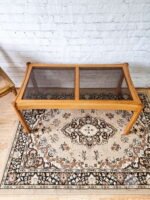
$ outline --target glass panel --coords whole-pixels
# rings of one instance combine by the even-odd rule
[[[80,68],[80,99],[84,99],[109,100],[131,100],[132,98],[127,85],[122,68]]]
[[[73,68],[69,69],[63,68],[33,68],[31,72],[27,86],[24,93],[23,99],[63,99],[74,99],[74,70]]]

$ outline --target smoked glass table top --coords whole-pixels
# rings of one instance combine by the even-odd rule
[[[61,69],[41,68],[35,69],[37,68],[33,68],[30,75],[28,83],[26,87],[25,92],[23,98],[26,99],[74,99],[75,95],[74,94],[74,69]]]
[[[62,68],[38,67],[39,68],[33,67],[31,71],[30,75],[23,94],[23,99],[29,100],[32,99],[39,99],[62,100],[75,100],[75,87],[79,87],[79,99],[82,100],[111,100],[133,100],[122,68],[115,67],[111,68],[97,67],[79,67],[79,86],[76,86],[75,73],[75,67],[66,68]]]
[[[124,134],[129,134],[130,130],[137,119],[143,107],[136,90],[133,85],[128,66],[128,63],[116,64],[53,64],[31,63],[27,63],[27,68],[23,82],[15,101],[13,105],[16,112],[22,125],[27,133],[30,133],[33,129],[26,122],[25,118],[21,111],[27,110],[40,109],[78,109],[82,110],[86,109],[91,110],[117,110],[132,111],[133,114],[124,131]]]

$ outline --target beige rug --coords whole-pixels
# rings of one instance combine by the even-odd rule
[[[140,93],[140,97],[145,107],[138,120],[131,131],[130,135],[126,136],[122,134],[126,124],[131,117],[131,113],[124,111],[108,111],[86,110],[78,110],[74,111],[66,110],[37,110],[27,111],[23,114],[33,130],[31,134],[27,135],[23,133],[21,125],[19,123],[16,134],[5,170],[1,184],[1,188],[12,188],[21,189],[30,188],[41,189],[54,188],[95,189],[130,189],[137,188],[146,189],[150,188],[150,103],[146,95]]]

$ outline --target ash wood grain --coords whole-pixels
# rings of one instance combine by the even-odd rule
[[[118,68],[123,67],[124,63],[122,64],[60,64],[62,63],[58,64],[52,64],[38,63],[30,63],[30,66],[35,67],[42,67],[40,68],[45,67],[76,67],[76,66],[80,67],[84,67],[88,68],[87,67],[91,68],[92,66],[92,68],[95,67],[109,67],[107,68],[111,67],[109,68],[113,67],[111,68],[117,67],[115,68],[120,67]]]
[[[134,110],[134,111],[138,110],[140,105],[138,104],[136,104],[131,101],[120,101],[104,100],[106,101],[100,100],[89,100],[91,101],[83,100],[43,100],[21,100],[23,101],[19,101],[16,103],[19,110],[32,109],[72,109],[94,109],[119,110]]]

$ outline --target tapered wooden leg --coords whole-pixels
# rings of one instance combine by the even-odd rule
[[[30,129],[25,120],[20,110],[19,111],[15,103],[14,102],[12,103],[15,110],[20,121],[22,125],[25,130],[26,133],[29,133],[30,131]]]
[[[138,111],[134,111],[134,112],[131,118],[126,127],[124,131],[124,134],[127,134],[125,135],[129,134],[130,131],[132,127],[136,121],[139,116],[142,109],[142,106]]]

